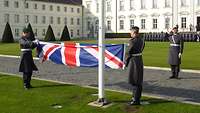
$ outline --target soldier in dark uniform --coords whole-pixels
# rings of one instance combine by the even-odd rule
[[[23,78],[24,88],[27,89],[31,88],[32,87],[30,83],[31,81],[32,72],[38,70],[35,64],[34,63],[32,55],[32,49],[34,49],[37,45],[38,41],[37,40],[32,42],[29,37],[30,36],[30,32],[29,29],[25,28],[23,30],[22,36],[19,41],[21,52],[21,60],[19,70],[19,72],[23,72]]]
[[[180,70],[181,58],[181,56],[183,52],[183,47],[184,43],[183,39],[179,33],[178,35],[178,27],[174,27],[170,33],[169,32],[168,39],[170,43],[169,52],[168,63],[170,64],[171,68],[172,76],[170,76],[170,79],[178,79],[178,75]]]
[[[129,41],[129,45],[128,56],[126,62],[126,66],[128,66],[129,76],[129,82],[132,86],[136,88],[137,89],[133,90],[133,97],[130,102],[129,104],[132,105],[140,105],[140,100],[142,91],[143,77],[143,65],[142,52],[144,48],[145,43],[144,42],[143,38],[139,36],[139,28],[137,27],[133,27],[131,30],[131,39]]]

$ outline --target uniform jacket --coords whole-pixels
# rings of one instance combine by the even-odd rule
[[[32,72],[34,69],[35,71],[38,70],[35,64],[34,63],[32,55],[32,51],[31,50],[35,48],[36,46],[36,44],[35,44],[26,37],[21,37],[19,41],[20,47],[21,50],[24,49],[30,49],[30,51],[22,51],[21,52],[21,58],[20,56],[21,60],[19,68],[19,72]]]
[[[129,74],[129,83],[132,85],[142,85],[143,81],[143,62],[142,55],[136,56],[133,55],[136,54],[142,53],[145,44],[143,39],[139,37],[137,38],[131,38],[129,41],[129,46],[128,55],[127,62]]]
[[[177,65],[181,64],[181,58],[179,58],[178,54],[181,53],[182,55],[183,51],[184,43],[182,36],[181,38],[181,35],[177,34],[172,34],[174,35],[170,35],[169,34],[168,39],[170,43],[169,50],[168,63],[171,65]]]

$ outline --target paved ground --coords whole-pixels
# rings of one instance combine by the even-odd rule
[[[190,73],[182,72],[180,73],[181,79],[182,80],[169,80],[168,77],[170,76],[170,72],[165,70],[144,69],[144,91],[142,91],[146,94],[157,95],[162,96],[168,99],[171,99],[179,101],[190,101],[200,103],[200,74],[198,73]],[[98,70],[95,68],[75,68],[71,69],[67,67],[62,65],[58,65],[48,61],[43,63],[40,63],[37,59],[35,62],[39,69],[39,73],[34,73],[34,77],[40,78],[59,81],[73,83],[80,85],[93,86],[97,87],[97,74]],[[105,86],[107,89],[111,89],[131,92],[131,88],[127,83],[128,76],[127,70],[115,70],[107,69],[105,72]],[[19,74],[18,69],[20,59],[16,58],[0,57],[0,72]]]

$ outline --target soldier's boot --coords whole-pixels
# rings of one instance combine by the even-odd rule
[[[179,79],[179,78],[178,75],[179,77],[179,72],[176,72],[175,75],[175,79]]]
[[[171,79],[174,79],[176,77],[176,73],[174,72],[172,72],[172,76],[168,77]]]

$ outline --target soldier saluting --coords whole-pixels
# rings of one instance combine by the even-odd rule
[[[19,41],[21,52],[21,60],[19,70],[19,72],[23,72],[23,78],[24,88],[27,89],[31,88],[32,87],[30,83],[31,81],[32,72],[38,70],[35,64],[34,63],[32,55],[32,49],[33,49],[37,46],[38,40],[32,41],[30,39],[30,33],[29,29],[25,28],[23,30],[22,36]]]
[[[129,82],[134,88],[135,86],[135,90],[133,90],[133,97],[130,102],[129,104],[132,105],[140,105],[140,100],[142,91],[143,77],[143,64],[142,53],[145,44],[143,39],[139,35],[139,27],[135,27],[137,26],[131,28],[131,34],[130,32],[131,38],[129,41],[128,57],[126,61],[126,66],[128,66],[129,78]]]
[[[170,33],[169,33],[167,37],[170,43],[169,52],[168,63],[170,64],[171,68],[172,76],[170,76],[170,79],[178,79],[178,75],[180,70],[181,58],[182,52],[183,54],[183,49],[184,43],[183,39],[179,33],[178,32],[178,26],[177,26],[175,27],[174,27]]]

